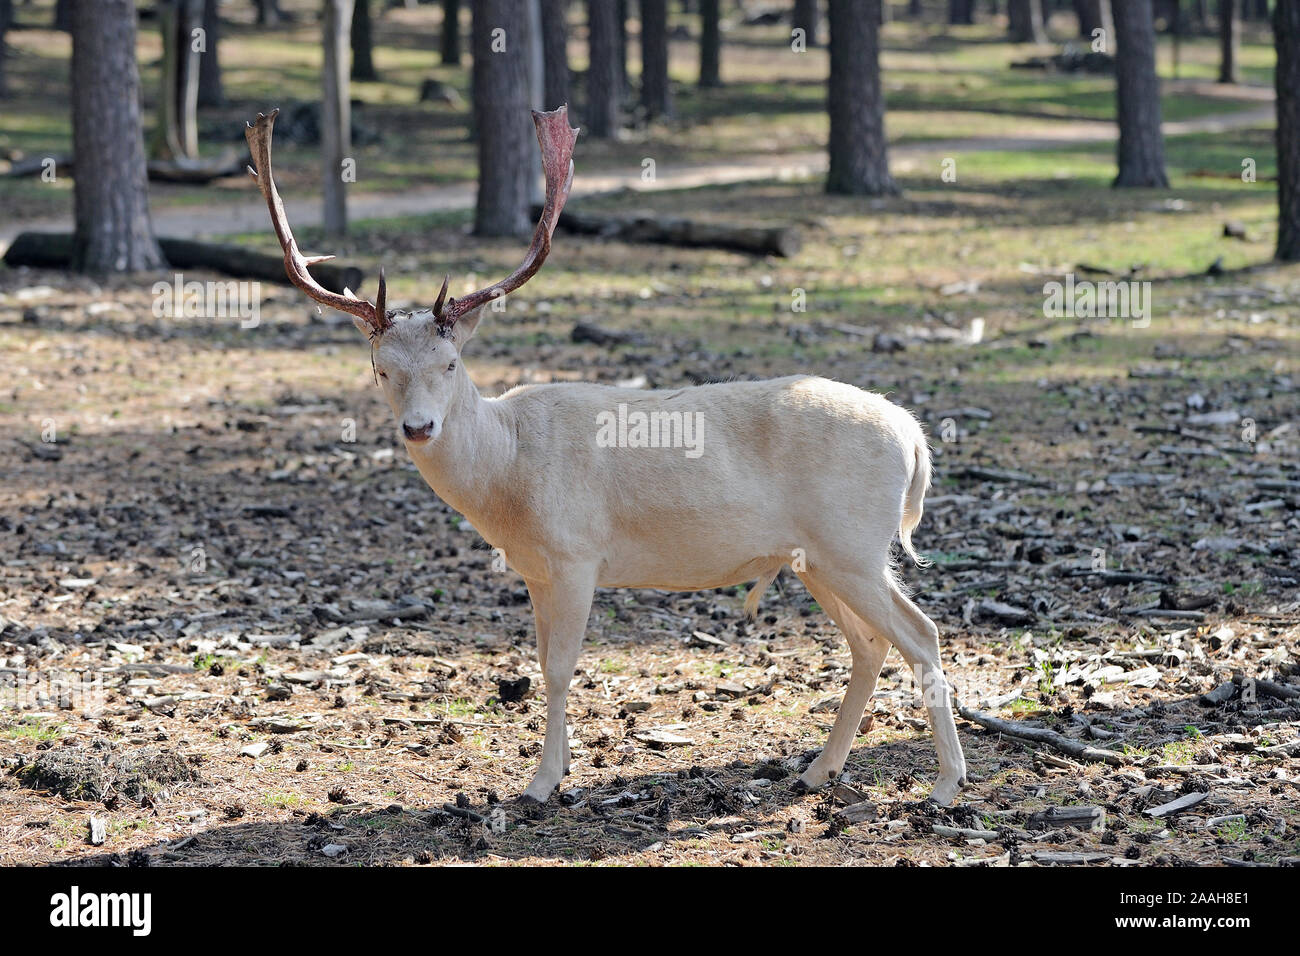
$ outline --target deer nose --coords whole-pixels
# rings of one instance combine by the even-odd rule
[[[428,441],[431,435],[433,428],[433,422],[429,421],[417,427],[413,427],[409,424],[403,421],[402,428],[403,434],[407,440],[416,443],[422,443]]]

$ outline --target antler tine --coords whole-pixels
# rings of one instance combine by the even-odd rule
[[[290,228],[284,206],[274,182],[270,157],[273,126],[279,110],[275,109],[268,114],[259,113],[254,123],[248,123],[245,134],[256,169],[249,168],[266,200],[273,226],[284,252],[286,272],[294,285],[318,302],[361,318],[377,334],[391,326],[385,307],[386,290],[382,269],[376,303],[356,298],[347,289],[343,295],[324,289],[310,274],[309,266],[335,257],[331,256],[304,257],[299,249]]]
[[[474,292],[462,298],[449,300],[440,315],[443,326],[450,328],[460,318],[492,300],[509,293],[522,286],[537,272],[549,254],[552,236],[571,187],[574,173],[572,154],[579,130],[568,127],[567,105],[550,112],[531,111],[537,133],[546,183],[545,204],[529,249],[520,267],[504,280],[492,286]]]
[[[433,314],[437,317],[441,318],[443,314],[443,310],[449,283],[449,276],[445,276],[437,298],[432,309]]]

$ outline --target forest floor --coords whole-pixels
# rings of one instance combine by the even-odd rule
[[[1002,865],[1280,864],[1300,860],[1300,457],[1297,306],[1300,268],[1271,265],[1275,208],[1269,129],[1170,138],[1171,190],[1111,192],[1108,145],[956,155],[957,181],[900,163],[900,198],[827,198],[815,178],[598,198],[588,208],[798,225],[805,246],[789,260],[558,235],[551,261],[527,289],[487,316],[465,359],[485,394],[522,383],[581,379],[662,387],[808,371],[888,394],[927,422],[937,475],[915,542],[935,563],[903,574],[941,630],[944,666],[963,704],[1107,751],[1109,762],[1092,762],[958,720],[971,780],[951,810],[923,803],[936,772],[934,746],[908,670],[893,651],[839,787],[805,796],[790,784],[824,739],[849,672],[846,643],[791,574],[764,596],[756,622],[742,619],[743,588],[717,592],[599,591],[569,705],[574,769],[542,810],[515,803],[538,761],[544,712],[527,593],[470,526],[433,496],[407,460],[351,322],[316,311],[292,288],[262,286],[259,319],[169,316],[150,276],[97,281],[51,272],[0,270],[0,343],[12,372],[0,401],[0,863],[163,865],[492,863]],[[358,224],[344,251],[372,274],[386,264],[393,307],[429,302],[445,272],[464,285],[511,270],[521,244],[468,238],[455,212]],[[1064,317],[1046,308],[1048,282],[1076,279],[1146,282],[1147,315]],[[604,345],[573,334],[580,322],[613,334]],[[1241,182],[1242,158],[1257,160],[1257,181]],[[1061,822],[1086,807],[1092,828]]]

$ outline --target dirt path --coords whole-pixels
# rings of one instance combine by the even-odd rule
[[[755,157],[749,160],[676,166],[660,162],[656,180],[644,183],[639,166],[635,171],[583,172],[572,191],[575,199],[623,190],[650,192],[752,181],[801,178],[824,173],[828,164],[824,151]],[[912,169],[921,157],[974,152],[1041,150],[1114,141],[1116,127],[1111,121],[1071,120],[1055,124],[1050,128],[1029,127],[1015,136],[969,138],[897,144],[891,148],[891,159],[900,170]],[[260,231],[266,227],[266,210],[252,189],[244,202],[205,207],[200,214],[192,207],[157,210],[152,215],[157,235],[186,237],[227,235]],[[353,220],[382,219],[472,208],[475,194],[471,185],[460,184],[419,189],[398,194],[371,194],[351,197],[348,210]],[[1163,124],[1166,136],[1232,131],[1270,122],[1275,115],[1272,104],[1252,109]],[[71,231],[73,221],[67,216],[0,224],[0,255],[22,231]],[[286,202],[291,221],[300,226],[319,226],[322,210],[318,200],[298,200]]]

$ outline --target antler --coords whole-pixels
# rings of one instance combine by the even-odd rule
[[[375,303],[358,298],[345,288],[343,294],[334,293],[321,286],[309,273],[309,266],[335,258],[331,255],[306,257],[300,252],[289,226],[283,203],[273,180],[270,155],[273,125],[280,110],[276,109],[267,114],[259,113],[255,122],[248,124],[245,133],[256,169],[249,167],[250,174],[256,179],[268,206],[273,226],[284,251],[286,272],[293,284],[318,302],[360,318],[372,328],[372,337],[379,334],[392,325],[386,309],[386,283],[382,268]]]
[[[505,280],[459,299],[451,298],[444,303],[447,286],[446,280],[432,310],[442,328],[449,329],[461,318],[490,301],[518,289],[537,272],[549,254],[551,239],[572,184],[573,174],[572,154],[579,130],[568,127],[567,105],[550,112],[531,111],[542,155],[542,165],[546,182],[545,204],[529,249],[521,265]]]

